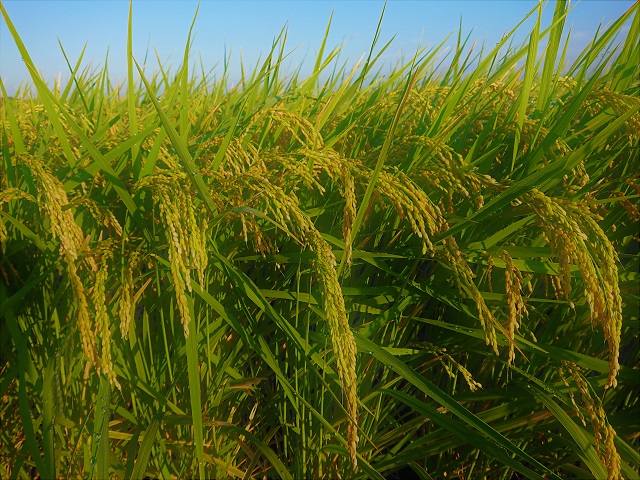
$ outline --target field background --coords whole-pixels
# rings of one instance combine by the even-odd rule
[[[640,95],[640,3],[602,31],[575,61],[566,66],[566,2],[556,2],[551,26],[541,25],[542,3],[529,12],[535,24],[525,45],[511,44],[512,31],[492,49],[476,49],[459,33],[450,64],[443,68],[440,46],[421,50],[387,72],[377,62],[392,43],[381,44],[377,32],[368,55],[354,68],[336,60],[340,51],[323,41],[310,76],[280,72],[287,53],[285,29],[265,57],[230,89],[226,71],[214,82],[191,59],[188,40],[181,67],[147,75],[132,56],[130,18],[127,85],[112,85],[105,68],[81,68],[83,58],[68,59],[72,82],[47,86],[0,2],[3,18],[32,75],[33,86],[9,98],[2,83],[0,182],[0,461],[6,478],[144,478],[254,478],[639,478],[639,299]]]

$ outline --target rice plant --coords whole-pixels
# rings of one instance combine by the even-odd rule
[[[49,86],[39,74],[1,2],[2,15],[33,80],[10,99],[2,82],[0,189],[0,394],[0,460],[4,477],[189,478],[400,478],[411,473],[418,478],[639,478],[638,234],[640,185],[639,3],[600,34],[570,66],[565,63],[569,37],[562,42],[567,3],[558,1],[550,27],[541,25],[542,3],[529,12],[535,23],[525,45],[509,44],[518,26],[491,50],[474,51],[460,37],[447,68],[441,68],[442,46],[422,50],[384,75],[377,62],[389,45],[372,44],[369,58],[354,67],[337,61],[340,46],[328,51],[325,36],[310,77],[283,73],[287,34],[283,31],[264,60],[230,88],[226,69],[218,79],[190,74],[188,39],[181,67],[148,73],[131,54],[131,8],[129,22],[128,82],[113,85],[105,68],[82,68],[82,56],[69,65],[70,82]]]

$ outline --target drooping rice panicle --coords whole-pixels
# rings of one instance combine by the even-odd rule
[[[502,257],[506,264],[505,275],[505,284],[506,290],[508,311],[507,338],[509,342],[509,351],[508,362],[511,364],[515,359],[515,345],[514,341],[515,333],[522,323],[523,315],[528,315],[528,311],[522,297],[522,287],[523,281],[522,274],[515,265],[512,258],[505,249],[503,250]]]
[[[595,445],[599,458],[605,466],[607,471],[607,480],[619,479],[623,478],[621,474],[620,465],[620,456],[614,443],[616,433],[610,424],[603,408],[602,403],[598,397],[593,395],[592,388],[582,375],[578,366],[571,362],[567,361],[563,361],[560,371],[561,377],[565,385],[568,386],[567,377],[571,378],[578,389],[583,407],[587,412],[594,430],[594,437]],[[575,399],[572,389],[570,393],[571,400],[582,423],[586,425],[584,417],[580,411]]]
[[[571,303],[571,264],[577,266],[583,278],[586,301],[590,308],[592,325],[601,324],[608,345],[610,369],[606,387],[615,387],[617,382],[616,377],[619,370],[619,351],[622,321],[622,306],[618,282],[617,255],[609,240],[589,211],[569,201],[560,202],[545,195],[534,189],[529,196],[540,221],[546,238],[553,250],[558,254],[560,267],[559,278],[561,295]]]
[[[108,261],[110,258],[110,250],[105,248],[102,252],[99,267],[95,277],[95,282],[92,289],[92,301],[95,314],[96,336],[100,343],[100,372],[106,376],[111,384],[117,388],[122,389],[116,377],[111,352],[111,344],[112,340],[110,330],[111,324],[107,308],[106,285],[109,274]]]

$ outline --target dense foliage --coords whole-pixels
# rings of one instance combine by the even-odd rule
[[[373,45],[366,61],[352,69],[337,63],[338,48],[326,53],[323,41],[311,76],[281,73],[286,34],[282,33],[264,62],[230,89],[226,69],[220,79],[189,75],[189,47],[179,72],[161,71],[148,80],[131,55],[131,19],[129,25],[129,80],[124,88],[110,83],[106,68],[81,70],[82,58],[69,66],[73,81],[49,88],[39,75],[1,3],[0,10],[32,74],[34,93],[25,87],[11,100],[3,89],[0,177],[0,414],[0,462],[9,477],[189,477],[380,478],[410,469],[420,478],[536,478],[637,478],[639,467],[638,240],[640,183],[640,128],[639,63],[640,3],[598,36],[571,66],[565,67],[565,2],[557,2],[551,27],[541,28],[541,4],[529,14],[536,22],[525,46],[508,45],[511,33],[491,51],[475,53],[460,36],[447,68],[439,68],[441,47],[422,51],[387,74],[375,74],[376,61],[389,45]]]

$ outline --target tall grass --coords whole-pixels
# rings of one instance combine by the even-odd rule
[[[439,71],[441,47],[422,50],[387,74],[375,73],[386,46],[373,43],[367,61],[353,68],[336,62],[340,47],[327,52],[326,35],[309,78],[281,74],[287,33],[282,32],[261,65],[244,72],[238,87],[228,88],[226,68],[218,80],[189,75],[189,40],[179,70],[146,73],[132,56],[130,17],[127,90],[111,83],[106,69],[90,70],[69,62],[70,82],[50,88],[39,75],[1,3],[0,10],[30,72],[36,94],[25,88],[10,100],[3,85],[0,196],[1,462],[7,478],[98,477],[381,478],[413,472],[419,478],[637,478],[639,470],[638,233],[640,184],[639,3],[597,36],[573,65],[565,65],[567,46],[562,42],[567,3],[557,2],[551,26],[542,26],[540,4],[528,15],[537,18],[527,44],[504,51],[513,31],[492,50],[476,54],[460,37],[449,68]]]

